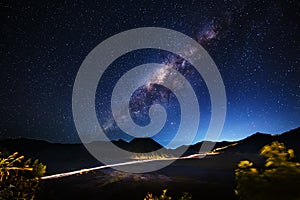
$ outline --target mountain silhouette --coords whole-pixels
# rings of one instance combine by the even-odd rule
[[[114,142],[114,144],[123,149],[131,152],[138,153],[147,153],[155,151],[160,149],[164,147],[158,143],[154,140],[150,138],[135,138],[129,142],[128,143],[122,140],[117,140],[119,141]]]
[[[224,141],[220,142],[214,142],[206,141],[206,144],[213,145],[215,150],[221,153],[259,153],[260,149],[265,145],[275,141],[283,142],[288,148],[294,149],[296,156],[300,157],[300,127],[280,134],[273,135],[258,132],[241,140],[233,142]],[[5,148],[12,152],[18,151],[29,156],[37,157],[45,152],[50,155],[50,152],[56,152],[55,158],[63,157],[63,155],[72,156],[70,152],[77,155],[77,157],[83,156],[86,157],[91,157],[85,148],[83,144],[70,144],[50,143],[45,141],[22,138],[20,139],[6,139],[0,141],[0,147]],[[173,149],[168,150],[151,138],[136,138],[128,142],[123,140],[111,141],[116,145],[124,150],[136,153],[146,153],[155,151],[161,149],[174,155],[178,155],[175,153],[185,146],[183,146]],[[204,141],[188,146],[188,148],[184,155],[191,155],[199,152]],[[94,142],[100,145],[107,142]]]
[[[238,153],[258,153],[262,147],[274,141],[276,141],[284,143],[287,148],[292,148],[295,152],[296,155],[299,159],[300,155],[300,127],[295,129],[285,132],[281,134],[270,134],[260,133],[258,132],[246,138],[236,142],[237,144],[238,145],[230,146],[223,150],[222,151],[222,152],[231,153],[233,152]]]

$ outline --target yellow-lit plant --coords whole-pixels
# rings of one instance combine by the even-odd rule
[[[171,200],[171,197],[170,197],[166,195],[167,191],[167,189],[163,190],[163,192],[159,197],[155,196],[154,197],[152,193],[148,193],[144,199],[145,200]],[[188,194],[190,193],[184,192],[180,198],[177,200],[190,200],[192,199],[192,195]]]
[[[238,167],[235,171],[235,177],[237,182],[237,186],[235,192],[238,197],[243,200],[253,199],[260,200],[270,199],[274,200],[279,199],[300,200],[300,193],[299,189],[300,181],[300,163],[293,161],[295,157],[293,149],[287,149],[284,144],[276,141],[268,145],[264,146],[260,151],[260,155],[266,158],[264,167],[259,168],[255,168],[253,163],[247,160],[241,161],[238,165]]]
[[[46,166],[40,163],[36,160],[32,162],[31,159],[25,160],[23,155],[22,157],[16,152],[10,155],[6,150],[0,152],[0,200],[11,200],[13,199],[32,200],[36,197],[36,193],[38,192],[40,184],[40,179],[45,172]]]

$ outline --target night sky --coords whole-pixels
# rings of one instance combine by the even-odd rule
[[[123,31],[140,27],[161,27],[176,30],[193,38],[206,49],[218,67],[224,82],[227,98],[227,114],[224,128],[219,140],[238,140],[256,132],[280,133],[300,126],[300,32],[299,28],[300,16],[300,3],[296,1],[265,1],[261,0],[253,1],[234,0],[230,1],[191,1],[187,4],[182,1],[113,1],[102,1],[92,2],[76,1],[70,2],[64,1],[10,1],[0,3],[1,28],[0,39],[1,70],[0,87],[0,139],[24,137],[47,140],[53,142],[73,143],[80,141],[73,121],[72,110],[72,93],[74,81],[81,64],[90,51],[107,38]],[[125,54],[113,62],[105,72],[98,85],[96,96],[95,107],[99,122],[109,139],[132,139],[119,129],[113,119],[110,107],[110,100],[114,86],[122,75],[136,66],[147,63],[163,63],[181,73],[191,84],[199,100],[201,115],[199,129],[195,142],[203,139],[209,124],[210,114],[210,99],[205,83],[192,65],[177,55],[157,49],[144,49]],[[169,114],[164,129],[152,138],[165,145],[176,133],[180,119],[180,107],[175,95],[168,89],[158,84],[154,84],[150,81],[148,85],[142,86],[133,93],[130,102],[130,113],[134,121],[141,126],[147,125],[150,119],[148,115],[149,107],[155,103],[163,105]],[[169,73],[167,69],[157,75],[153,75],[152,80],[158,82],[163,78],[163,73]]]

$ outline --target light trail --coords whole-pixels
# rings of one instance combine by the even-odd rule
[[[174,160],[183,159],[200,158],[204,157],[206,155],[211,155],[213,154],[206,153],[202,154],[195,154],[183,157],[178,157],[180,158],[174,157],[167,158],[153,159],[137,160],[120,163],[106,165],[95,167],[90,168],[86,169],[82,169],[68,172],[60,173],[52,175],[42,177],[41,179],[44,180],[53,179],[71,176],[73,175],[80,174],[92,171],[108,168],[120,166],[137,164],[151,162],[155,161]]]

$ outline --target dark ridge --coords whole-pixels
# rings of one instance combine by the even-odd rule
[[[19,138],[21,139],[9,139],[1,140],[0,142],[0,146],[3,148],[5,148],[11,151],[30,152],[34,152],[39,150],[43,150],[47,148],[51,145],[50,143],[42,140],[38,140],[23,138]]]
[[[258,153],[263,146],[272,142],[275,141],[283,142],[287,147],[295,150],[296,156],[300,157],[300,127],[295,129],[285,132],[281,134],[272,135],[258,132],[239,141],[231,142],[225,141],[219,142],[213,143],[215,142],[206,141],[206,144],[210,145],[214,145],[214,149],[216,149],[227,146],[229,147],[220,150],[220,152],[229,153]],[[69,151],[80,152],[78,151],[87,152],[82,144],[69,144],[51,143],[41,140],[30,139],[22,138],[19,139],[10,139],[0,140],[0,147],[5,148],[12,152],[18,151],[29,156],[42,154],[43,152],[54,151],[60,154]],[[128,142],[121,139],[116,141],[111,141],[116,145],[121,148],[125,150],[137,153],[146,153],[155,151],[159,149],[164,149],[163,146],[158,143],[154,140],[150,138],[136,138]],[[188,147],[184,155],[189,155],[199,153],[203,143],[202,141]],[[178,150],[188,146],[182,146],[170,151],[176,153]],[[107,142],[100,141],[98,142],[92,142],[98,145],[103,145]],[[235,143],[239,143],[236,145],[231,145]]]
[[[128,142],[125,141],[121,139],[114,141],[111,142],[120,147],[125,147],[123,146],[128,145]]]
[[[287,148],[292,148],[295,152],[296,155],[299,159],[300,153],[300,128],[297,128],[283,133],[274,135],[261,133],[256,133],[246,138],[236,142],[240,143],[239,144],[227,148],[223,150],[222,151],[226,153],[259,153],[260,149],[265,145],[269,144],[274,141],[276,141],[283,142]]]
[[[154,140],[150,138],[135,138],[129,142],[126,150],[137,153],[147,153],[155,151],[160,149],[163,148],[163,147]]]

